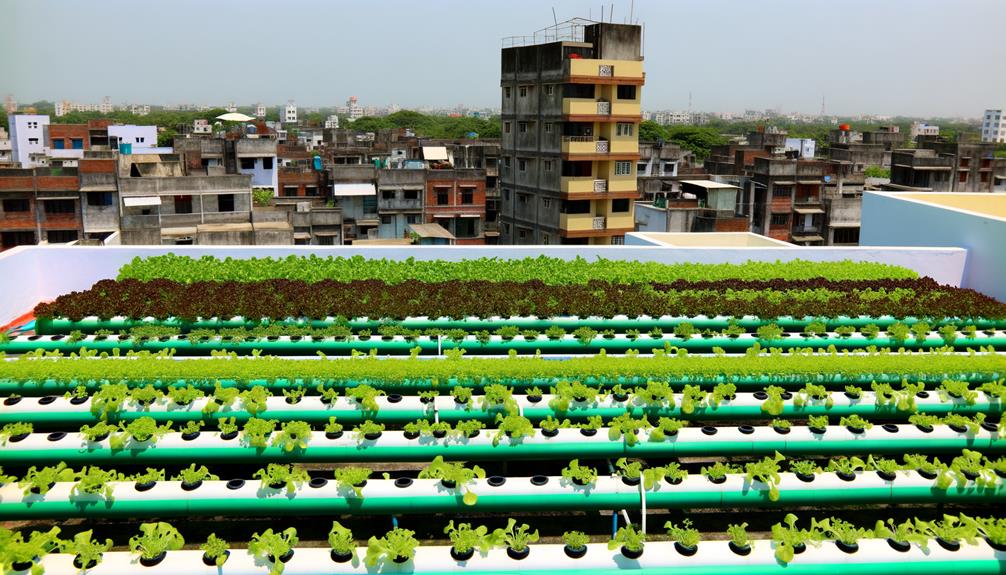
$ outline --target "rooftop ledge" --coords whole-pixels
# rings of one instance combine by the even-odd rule
[[[434,260],[438,259],[454,261],[482,257],[517,259],[542,255],[567,259],[575,258],[649,261],[665,263],[742,263],[748,261],[787,261],[798,259],[817,261],[851,260],[899,265],[953,286],[961,286],[967,251],[960,248],[894,247],[803,247],[792,245],[737,245],[737,241],[716,233],[688,235],[704,236],[702,244],[680,245],[653,241],[652,234],[628,233],[625,246],[415,246],[407,248],[398,245],[300,246],[22,246],[0,253],[0,322],[3,326],[33,308],[36,304],[69,292],[88,289],[98,280],[115,278],[120,267],[134,258],[174,253],[196,257],[211,255],[221,258],[284,257],[289,255],[350,256],[359,255],[370,258]]]

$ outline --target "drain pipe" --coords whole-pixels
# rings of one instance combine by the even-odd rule
[[[611,459],[605,459],[609,471],[610,476],[616,476],[615,470],[610,460]],[[622,509],[621,512],[625,520],[627,526],[632,524],[632,523],[625,509]],[[613,523],[616,531],[617,531],[617,516],[616,518]],[[617,515],[617,512],[613,514]]]

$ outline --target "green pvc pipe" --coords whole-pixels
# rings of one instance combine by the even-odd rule
[[[752,347],[756,340],[750,338],[710,337],[695,337],[685,340],[666,335],[660,338],[641,337],[637,340],[596,338],[584,345],[573,339],[552,340],[539,338],[530,342],[520,339],[482,343],[469,339],[462,342],[444,341],[421,337],[414,341],[400,340],[386,340],[376,337],[366,340],[353,339],[344,341],[327,338],[318,340],[308,337],[297,341],[247,340],[236,342],[214,339],[196,341],[170,336],[141,340],[80,340],[72,342],[66,339],[54,341],[19,338],[0,345],[0,352],[23,354],[38,350],[59,351],[64,354],[79,352],[83,348],[100,352],[125,351],[151,351],[174,350],[178,356],[202,355],[207,356],[220,351],[235,352],[241,355],[250,355],[256,350],[268,355],[295,356],[310,356],[321,352],[327,355],[351,355],[354,351],[365,353],[375,349],[381,355],[409,355],[413,348],[419,348],[422,355],[439,355],[442,350],[463,349],[470,355],[507,355],[512,349],[523,355],[532,355],[539,351],[548,354],[595,354],[603,350],[612,353],[623,353],[629,350],[637,350],[646,353],[656,349],[682,348],[692,352],[707,353],[719,348],[729,353],[742,353]],[[931,349],[943,347],[945,343],[940,336],[931,336],[920,342],[913,338],[903,342],[896,342],[887,338],[854,337],[813,338],[793,337],[763,342],[765,347],[792,348],[811,348],[864,349],[870,346],[881,348]],[[959,350],[991,346],[998,350],[1006,350],[1006,337],[985,337],[981,338],[958,338],[952,347]]]
[[[811,322],[824,322],[828,329],[844,326],[862,327],[871,324],[883,329],[898,321],[910,325],[924,320],[913,317],[896,318],[891,316],[865,317],[840,316],[831,317],[806,316],[800,319],[788,316],[774,318],[706,316],[659,318],[646,318],[554,317],[550,318],[520,317],[492,319],[412,318],[397,320],[385,320],[358,318],[342,323],[354,330],[366,329],[375,330],[384,325],[394,325],[409,329],[464,329],[468,331],[493,330],[506,326],[543,331],[549,327],[556,326],[571,330],[585,326],[599,331],[608,329],[623,330],[635,329],[644,332],[654,328],[672,329],[683,323],[688,323],[699,330],[709,329],[721,330],[733,323],[753,333],[759,327],[773,323],[788,331],[801,331]],[[76,331],[91,333],[101,330],[119,331],[141,326],[157,326],[178,328],[183,332],[199,329],[251,328],[263,325],[309,327],[317,329],[329,328],[341,323],[334,319],[313,319],[295,318],[254,320],[238,316],[231,318],[211,318],[192,320],[173,318],[148,320],[131,318],[70,320],[66,318],[37,318],[36,332],[43,335],[66,334]],[[934,329],[949,324],[961,326],[973,325],[980,329],[1006,329],[1006,320],[958,318],[925,319]]]
[[[78,463],[156,462],[175,463],[207,462],[220,463],[262,463],[272,461],[301,462],[345,462],[429,461],[439,455],[449,460],[554,459],[580,458],[599,459],[618,457],[651,457],[769,455],[778,452],[787,455],[817,454],[822,455],[859,453],[898,454],[915,451],[924,452],[953,452],[966,448],[980,451],[999,452],[1006,450],[1006,441],[993,441],[988,438],[962,438],[900,440],[890,437],[884,439],[827,441],[823,440],[787,441],[785,435],[778,435],[775,439],[743,442],[718,441],[713,437],[688,443],[677,441],[651,442],[642,440],[631,446],[620,441],[517,444],[483,445],[422,443],[416,440],[413,445],[388,447],[371,445],[331,446],[314,445],[303,450],[288,452],[279,447],[254,448],[239,445],[222,447],[158,448],[112,450],[102,445],[91,449],[57,448],[26,450],[0,449],[0,462],[7,464],[31,465],[59,461]]]
[[[549,511],[623,509],[636,510],[642,506],[639,493],[605,493],[584,489],[569,493],[550,493],[546,495],[530,495],[480,494],[475,505],[465,505],[461,493],[450,492],[440,496],[409,496],[404,488],[400,497],[351,497],[301,498],[278,495],[256,498],[194,499],[163,499],[136,501],[119,499],[108,501],[39,500],[28,503],[10,501],[0,502],[0,520],[83,517],[90,518],[127,517],[321,515],[336,514],[417,514],[470,512]],[[898,504],[923,503],[994,504],[1006,499],[1006,487],[1002,484],[990,489],[971,487],[941,490],[930,487],[898,487],[896,480],[891,487],[780,491],[778,501],[769,501],[767,491],[752,489],[726,492],[684,491],[665,488],[659,491],[646,491],[647,508],[672,509],[731,507],[760,507],[817,506],[885,503]]]
[[[544,390],[562,380],[577,379],[586,384],[595,386],[632,385],[643,385],[654,379],[667,382],[679,389],[688,384],[709,388],[720,383],[733,383],[742,391],[758,391],[769,385],[777,385],[790,388],[801,387],[808,383],[816,383],[835,388],[850,385],[868,388],[872,382],[899,384],[904,379],[935,385],[948,378],[977,384],[995,381],[1003,376],[999,373],[951,373],[936,375],[877,374],[850,376],[838,374],[820,374],[815,378],[804,376],[739,376],[656,378],[629,376],[614,378],[592,376],[561,378],[546,377],[530,378],[492,378],[479,381],[453,378],[438,382],[427,379],[403,380],[391,382],[379,379],[369,380],[348,379],[325,381],[337,388],[349,388],[365,384],[382,390],[413,391],[439,390],[446,393],[455,386],[469,387],[478,391],[490,384],[503,384],[520,391],[538,387]],[[321,380],[283,379],[269,380],[257,379],[241,382],[231,379],[177,380],[141,379],[128,382],[161,388],[190,385],[205,391],[212,391],[217,383],[224,387],[264,386],[274,390],[279,390],[305,386],[316,387]],[[62,393],[82,385],[91,392],[98,389],[105,383],[123,381],[114,377],[105,380],[59,380],[47,379],[43,381],[0,379],[0,394],[42,395],[48,393]]]
[[[564,412],[557,412],[543,403],[539,406],[525,407],[522,412],[523,416],[533,421],[539,421],[550,417],[580,420],[595,416],[608,420],[628,412],[635,418],[646,417],[651,418],[666,417],[690,420],[739,420],[764,419],[773,417],[797,419],[817,415],[827,415],[834,418],[856,415],[872,420],[890,419],[905,420],[911,413],[898,411],[892,407],[882,407],[872,403],[863,403],[849,406],[811,404],[800,407],[787,403],[780,414],[775,416],[764,413],[758,405],[746,406],[722,405],[716,408],[701,407],[688,414],[682,413],[681,408],[607,407],[572,408]],[[331,416],[343,423],[357,423],[368,419],[376,422],[401,424],[423,419],[433,421],[433,410],[413,409],[385,409],[375,412],[366,412],[356,409],[298,409],[292,406],[288,409],[268,410],[257,415],[278,421],[304,421],[314,424],[326,423]],[[39,427],[52,428],[96,423],[101,418],[87,411],[66,411],[50,410],[25,412],[13,410],[0,410],[0,425],[15,422],[30,422]],[[115,420],[131,421],[143,417],[149,417],[160,423],[174,421],[214,420],[221,417],[235,418],[237,422],[247,421],[252,415],[244,410],[230,410],[207,415],[199,411],[178,410],[170,411],[149,411],[128,409],[109,416]],[[1004,410],[1001,402],[977,402],[973,404],[946,402],[935,405],[919,404],[917,413],[940,415],[951,413],[970,415],[979,413],[998,414]],[[490,410],[454,408],[436,411],[440,421],[454,422],[471,419],[493,422],[499,409]]]

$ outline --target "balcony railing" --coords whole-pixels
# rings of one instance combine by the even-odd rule
[[[596,111],[597,115],[611,115],[611,102],[605,101],[598,101],[596,104]]]
[[[590,142],[595,141],[592,136],[563,136],[562,142]]]
[[[608,184],[607,180],[599,179],[593,180],[593,189],[595,193],[600,193],[607,192]]]
[[[601,230],[605,229],[606,225],[606,218],[602,216],[603,217],[594,217],[592,220],[592,229],[597,230]]]
[[[608,153],[610,148],[609,147],[609,140],[597,140],[595,144],[595,151],[598,153]]]

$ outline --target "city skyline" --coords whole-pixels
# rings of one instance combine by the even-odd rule
[[[118,0],[89,4],[52,0],[30,2],[3,0],[13,24],[0,40],[0,48],[9,54],[32,54],[14,59],[0,81],[0,93],[13,93],[20,102],[68,100],[97,103],[108,94],[115,100],[160,105],[195,103],[281,104],[291,98],[304,107],[332,107],[355,94],[365,106],[383,107],[393,103],[405,108],[499,107],[498,53],[502,37],[531,33],[552,23],[552,6],[526,1],[509,2],[507,10],[486,3],[476,12],[459,0],[433,1],[437,9],[416,15],[413,4],[389,0],[376,18],[372,3],[293,1],[278,8],[258,1],[199,3],[189,0],[135,4]],[[1006,78],[980,72],[985,63],[1006,60],[1006,46],[981,40],[996,34],[996,23],[1006,19],[1006,4],[989,0],[964,0],[947,12],[940,0],[892,0],[881,3],[853,0],[843,3],[839,14],[831,4],[785,0],[768,3],[739,3],[726,0],[665,2],[640,0],[605,4],[605,18],[621,23],[630,17],[644,25],[647,86],[644,110],[687,110],[713,112],[774,109],[803,114],[820,114],[823,96],[826,114],[843,116],[872,115],[976,118],[984,109],[1000,105]],[[92,66],[66,66],[67,53],[58,44],[31,42],[32,23],[44,17],[52,37],[71,37],[76,27],[138,31],[106,55],[111,62],[100,66],[100,52],[88,55]],[[602,5],[587,1],[555,0],[556,20],[598,16]],[[271,10],[298,27],[296,35],[256,29]],[[869,24],[899,22],[898,27],[879,27],[868,43],[849,31]],[[938,15],[941,29],[969,30],[968,34],[935,37],[927,32]],[[187,41],[172,41],[172,30],[185,30]]]

